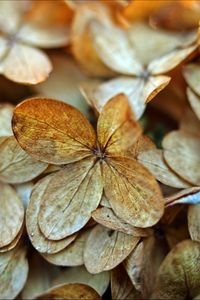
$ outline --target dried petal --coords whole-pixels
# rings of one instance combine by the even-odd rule
[[[96,137],[93,129],[87,120],[78,110],[67,104],[54,100],[34,98],[32,99],[26,100],[18,105],[15,109],[13,119],[13,131],[21,147],[27,151],[31,155],[40,160],[55,164],[63,164],[79,160],[90,155],[96,141]]]
[[[188,227],[190,235],[192,240],[200,242],[200,222],[199,218],[200,208],[200,204],[196,205],[193,205],[189,206],[188,211]]]
[[[148,227],[153,225],[159,221],[163,213],[164,207],[164,202],[158,184],[152,175],[140,164],[137,161],[123,157],[113,157],[104,161],[102,166],[104,178],[104,187],[106,196],[109,200],[112,208],[117,216],[133,226],[140,227]]]
[[[200,203],[200,187],[193,187],[191,188],[185,189],[177,193],[165,198],[167,205],[170,206],[177,204],[190,204],[195,205]]]
[[[196,46],[197,45],[182,49],[178,50],[176,49],[168,54],[167,54],[162,57],[156,59],[151,62],[148,67],[148,71],[152,74],[154,75],[158,75],[162,73],[165,73],[173,69],[174,68],[188,56],[193,52],[195,51],[196,47]]]
[[[165,136],[163,141],[164,155],[165,160],[174,171],[184,179],[189,182],[196,185],[200,185],[200,175],[199,171],[200,167],[200,159],[199,155],[200,151],[200,140],[196,136],[188,134],[189,133],[178,131],[174,131]]]
[[[123,261],[130,253],[135,247],[139,241],[141,237],[136,237],[120,232],[114,231],[100,225],[97,225],[91,232],[87,240],[86,245],[84,251],[84,262],[86,267],[89,272],[93,274],[112,269]]]
[[[185,299],[189,296],[193,299],[200,294],[199,280],[200,272],[199,266],[200,248],[200,244],[196,242],[188,240],[185,240],[174,247],[166,257],[161,265],[159,270],[155,289],[151,299],[176,299],[178,300]]]
[[[130,300],[130,299],[134,300],[142,299],[141,295],[140,294],[134,287],[122,265],[120,265],[113,270],[112,269],[111,276],[111,285],[112,299],[119,300],[123,299],[126,300]]]
[[[179,188],[185,188],[190,186],[190,184],[185,181],[180,177],[174,173],[170,167],[165,163],[163,155],[163,151],[159,149],[153,149],[145,152],[142,152],[138,157],[138,161],[144,165],[155,177],[158,180],[164,184],[174,187]]]
[[[9,104],[1,104],[0,107],[0,136],[9,136],[13,134],[12,131],[11,122],[13,111],[13,106]]]
[[[36,84],[45,80],[48,76],[52,69],[52,66],[47,56],[41,51],[35,48],[32,48],[24,44],[15,43],[10,50],[6,57],[1,64],[3,65],[0,66],[3,70],[3,74],[9,79],[16,82],[21,83],[32,84]]]
[[[190,63],[184,67],[183,74],[186,81],[193,91],[199,95],[200,95],[200,89],[199,85],[200,75],[200,65],[197,63]]]
[[[6,253],[0,253],[0,283],[1,281],[0,290],[0,294],[2,299],[15,299],[15,298],[19,293],[22,289],[25,284],[28,274],[28,263],[26,257],[26,250],[18,247]]]
[[[3,247],[8,245],[16,238],[20,231],[22,227],[24,216],[24,210],[22,202],[17,195],[14,189],[8,185],[1,183],[0,184],[1,189],[0,206],[1,207],[0,214],[0,247]]]
[[[124,94],[119,94],[110,100],[104,107],[99,117],[97,127],[97,131],[98,141],[100,145],[100,150],[106,151],[107,155],[121,153],[122,155],[122,151],[124,151],[131,147],[134,144],[141,134],[141,129],[139,125],[133,118],[127,98]],[[115,116],[115,118],[112,117]]]
[[[100,202],[103,190],[103,185],[101,177],[101,171],[99,162],[95,163],[95,158],[89,158],[79,162],[67,165],[60,171],[55,174],[50,181],[43,196],[42,205],[41,205],[38,219],[40,228],[42,232],[48,239],[59,240],[76,232],[82,228],[90,219],[92,211],[96,209]]]
[[[67,247],[76,237],[76,235],[75,234],[64,239],[59,241],[53,241],[45,238],[45,237],[40,230],[37,221],[38,223],[38,215],[41,205],[43,198],[43,196],[53,175],[49,175],[38,182],[35,186],[31,195],[31,197],[26,213],[26,226],[29,237],[33,245],[39,252],[44,253],[55,253],[60,251]]]
[[[142,65],[138,60],[134,51],[129,42],[125,31],[119,28],[112,26],[107,26],[97,21],[91,21],[90,28],[92,37],[92,41],[96,51],[103,62],[112,70],[120,73],[126,75],[139,75],[142,73],[143,69]]]
[[[84,264],[83,257],[83,252],[85,247],[86,241],[90,232],[90,228],[89,230],[81,232],[75,240],[67,247],[61,251],[57,253],[51,254],[43,254],[43,257],[49,262],[56,265],[63,266],[79,266]]]
[[[197,115],[198,119],[200,119],[200,97],[195,94],[189,87],[187,90],[187,93],[188,99],[192,108],[196,115]]]
[[[40,296],[39,296],[34,300],[45,299],[72,299],[77,300],[81,299],[96,300],[100,300],[100,296],[99,295],[94,289],[87,285],[75,283],[73,284],[64,284],[53,288],[48,291]]]
[[[154,236],[150,236],[152,237],[147,238],[140,242],[124,262],[125,268],[133,284],[137,291],[138,291],[142,294],[144,299],[148,299],[151,294],[154,287],[156,275],[159,267],[166,254],[166,249],[165,245],[162,240],[157,240]]]
[[[19,146],[17,142],[13,136],[9,137],[0,137],[0,180],[7,183],[22,183],[31,180],[36,177],[40,174],[47,168],[47,164],[42,162],[38,161],[30,156]]]
[[[124,232],[124,233],[133,235],[134,236],[140,237],[144,236],[148,236],[151,232],[150,230],[134,227],[131,225],[125,222],[119,218],[115,215],[111,208],[103,207],[95,210],[92,214],[93,219],[98,223],[104,226],[113,230]]]

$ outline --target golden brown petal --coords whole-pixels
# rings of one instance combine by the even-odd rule
[[[67,104],[54,100],[35,98],[24,101],[15,108],[14,115],[12,120],[14,133],[18,141],[22,148],[34,157],[43,161],[55,164],[63,164],[79,160],[90,155],[91,149],[95,146],[96,140],[95,132],[83,114],[73,107]]]
[[[133,119],[132,113],[129,105],[128,100],[124,94],[119,94],[111,99],[104,107],[99,117],[97,127],[97,131],[98,141],[100,145],[100,149],[108,154],[108,155],[113,154],[121,153],[131,147],[137,140],[141,134],[141,128],[139,124]]]
[[[113,157],[103,162],[102,166],[104,179],[104,185],[105,193],[109,200],[112,208],[117,216],[133,226],[140,227],[149,227],[158,222],[162,215],[164,210],[164,201],[158,184],[154,178],[146,168],[145,168],[135,160],[124,157]]]
[[[87,285],[83,284],[73,283],[75,284],[65,284],[55,287],[44,293],[36,298],[34,298],[38,300],[41,299],[70,299],[79,300],[81,299],[86,300],[84,299],[93,300],[100,300],[100,297],[98,293],[91,287]]]

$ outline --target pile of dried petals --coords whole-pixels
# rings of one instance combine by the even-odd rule
[[[200,299],[200,89],[200,57],[199,53],[200,35],[200,5],[198,0],[92,0],[0,0],[0,223],[0,299],[173,299]]]

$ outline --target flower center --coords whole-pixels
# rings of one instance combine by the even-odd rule
[[[97,159],[101,160],[105,160],[106,156],[104,152],[101,151],[101,149],[98,148],[96,149],[93,150],[94,155],[98,158]]]

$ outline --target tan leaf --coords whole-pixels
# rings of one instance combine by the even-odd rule
[[[100,300],[100,296],[99,295],[94,289],[87,285],[83,284],[73,283],[75,284],[64,284],[53,288],[48,291],[34,299],[72,299],[76,300],[83,299]]]
[[[35,48],[30,47],[26,45],[15,43],[10,50],[2,63],[1,62],[2,66],[0,66],[3,70],[3,74],[9,79],[16,82],[23,83],[36,84],[39,82],[44,81],[52,70],[52,66],[47,56],[41,51]],[[14,64],[15,68],[12,68]]]
[[[100,225],[97,225],[91,232],[86,242],[86,245],[84,251],[84,262],[86,267],[89,272],[93,274],[112,269],[123,261],[130,253],[135,247],[139,241],[141,237],[136,237],[120,232],[114,231]]]
[[[137,122],[133,118],[127,98],[124,94],[119,94],[110,100],[104,107],[99,117],[97,126],[97,130],[98,142],[99,142],[101,151],[106,151],[107,155],[121,153],[131,147],[137,140],[141,134],[141,128]],[[112,116],[115,115],[115,118]]]
[[[83,256],[83,252],[85,247],[86,241],[90,232],[90,228],[89,230],[81,232],[78,236],[71,244],[61,251],[57,253],[51,254],[42,254],[42,255],[46,260],[52,264],[54,264],[60,266],[79,266],[84,264]]]
[[[185,66],[184,65],[183,74],[185,79],[190,88],[198,95],[200,95],[200,89],[199,85],[200,75],[200,65],[197,63],[191,63]]]
[[[115,215],[111,208],[103,207],[96,209],[92,214],[92,216],[96,222],[110,229],[126,233],[127,234],[138,237],[147,236],[151,233],[151,231],[147,229],[145,229],[134,227],[131,225],[125,222],[119,218]]]
[[[57,241],[53,241],[46,238],[45,237],[40,230],[37,221],[38,223],[38,213],[39,213],[43,198],[43,196],[53,175],[49,175],[39,181],[35,186],[32,192],[31,197],[26,213],[26,224],[27,232],[32,243],[35,248],[41,253],[55,253],[60,251],[67,247],[76,237],[76,235],[75,234],[66,238],[62,240]]]
[[[13,106],[9,104],[1,104],[0,107],[0,136],[9,136],[13,134],[12,131],[11,122],[13,111]]]
[[[158,185],[156,181],[149,171],[136,161],[125,157],[112,157],[104,161],[102,166],[104,179],[104,188],[106,197],[109,199],[111,206],[117,216],[133,226],[140,227],[149,227],[157,223],[163,214],[164,206],[164,202]]]
[[[106,197],[104,193],[103,194],[101,200],[100,205],[107,208],[111,208],[109,201]]]
[[[22,289],[25,284],[28,274],[28,263],[26,257],[26,250],[18,247],[6,253],[0,253],[0,283],[1,281],[0,290],[0,294],[2,299],[15,299],[15,298],[19,293]]]
[[[0,224],[1,222],[0,229],[0,247],[4,247],[8,245],[16,238],[20,231],[22,227],[24,216],[24,210],[22,202],[17,195],[14,189],[8,185],[6,184],[0,183],[1,190],[0,203],[1,210],[0,211]]]
[[[101,297],[104,294],[108,287],[110,280],[110,276],[109,272],[104,272],[97,274],[92,274],[87,271],[84,266],[80,266],[76,267],[68,268],[64,270],[58,275],[54,281],[55,285],[67,283],[77,283],[86,284],[90,286],[95,290],[96,290]]]
[[[187,90],[187,93],[188,99],[193,110],[196,115],[197,115],[198,119],[200,119],[200,97],[195,94],[189,87]]]
[[[175,173],[172,170],[166,163],[163,156],[163,151],[159,149],[154,149],[144,152],[140,153],[138,157],[138,161],[144,165],[155,177],[158,180],[164,184],[174,187],[179,188],[183,188],[190,187],[191,185],[185,181]]]
[[[113,270],[112,269],[111,276],[111,287],[112,299],[119,300],[123,299],[126,300],[135,300],[142,299],[141,295],[140,294],[134,287],[122,265],[120,265]]]
[[[189,296],[193,299],[200,294],[199,281],[200,272],[199,263],[200,251],[200,247],[199,243],[189,240],[185,240],[174,247],[166,257],[160,267],[159,270],[156,282],[155,289],[150,299],[176,299],[178,300],[185,299]]]
[[[19,145],[13,136],[8,137],[0,137],[0,180],[7,183],[22,183],[31,180],[36,177],[40,174],[47,168],[47,164],[42,162],[38,161],[27,154]]]
[[[21,147],[27,151],[31,155],[40,160],[55,164],[63,164],[79,160],[90,155],[91,153],[91,148],[96,144],[96,137],[93,129],[85,117],[76,109],[71,106],[64,103],[47,99],[33,98],[20,103],[15,109],[13,119],[13,131]]]
[[[192,240],[200,242],[200,223],[199,218],[200,208],[200,204],[196,205],[190,205],[188,209],[188,227],[190,235]]]
[[[189,182],[196,185],[200,185],[200,175],[199,171],[200,165],[200,159],[199,155],[200,151],[200,142],[198,137],[189,134],[185,132],[178,131],[174,131],[165,136],[163,141],[164,155],[165,160],[174,171],[184,179]]]
[[[134,145],[132,146],[134,147],[129,148],[127,154],[132,158],[138,159],[139,155],[150,150],[156,149],[156,146],[152,140],[148,136],[142,135],[141,135]]]
[[[140,242],[128,257],[124,263],[125,268],[133,284],[137,291],[141,293],[144,299],[149,299],[150,296],[154,287],[156,275],[159,267],[166,254],[166,246],[162,240],[158,240],[153,236],[146,238]]]
[[[40,228],[43,233],[48,239],[59,240],[76,232],[82,228],[90,219],[92,211],[96,209],[100,202],[103,190],[103,185],[101,175],[101,171],[99,162],[95,163],[95,158],[92,157],[76,163],[67,165],[60,171],[55,174],[50,181],[44,194],[38,218]]]

